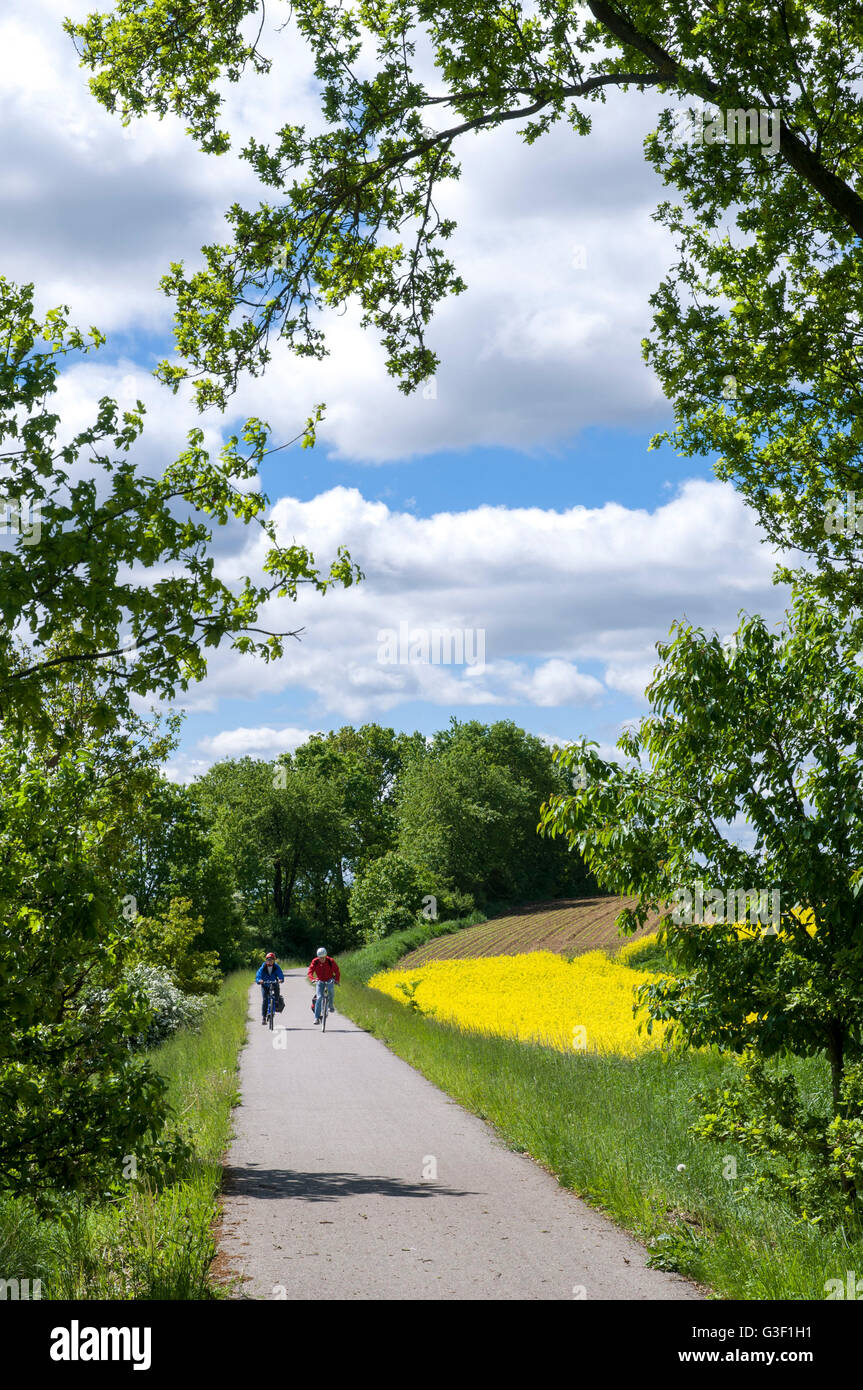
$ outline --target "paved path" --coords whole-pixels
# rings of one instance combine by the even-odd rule
[[[260,1025],[259,988],[252,991],[248,1046],[241,1053],[241,1103],[235,1113],[235,1135],[228,1156],[219,1267],[243,1276],[239,1297],[256,1299],[445,1300],[698,1299],[698,1290],[675,1275],[647,1269],[644,1248],[569,1193],[533,1161],[508,1149],[486,1124],[460,1106],[339,1012],[330,1016],[325,1036],[313,1023],[309,987],[301,970],[286,973],[285,1006],[272,1034]]]

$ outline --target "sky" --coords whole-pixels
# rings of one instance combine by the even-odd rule
[[[96,9],[94,0],[5,0],[0,26],[1,162],[6,211],[0,230],[0,253],[7,279],[35,283],[39,307],[68,304],[72,323],[98,326],[109,338],[100,353],[64,371],[57,399],[65,430],[85,424],[102,395],[147,405],[147,426],[136,456],[153,473],[179,454],[189,429],[200,426],[211,449],[250,415],[267,421],[275,444],[294,438],[318,401],[327,405],[314,450],[286,449],[266,460],[261,478],[281,540],[308,544],[323,568],[344,544],[366,577],[355,589],[268,604],[264,626],[303,631],[271,665],[222,648],[210,659],[208,677],[183,697],[184,729],[168,775],[187,781],[224,756],[274,757],[319,731],[370,721],[431,734],[451,719],[510,720],[553,742],[588,737],[609,752],[623,728],[648,710],[643,691],[655,664],[655,644],[678,618],[728,635],[744,609],[780,621],[788,595],[771,581],[777,558],[734,490],[714,478],[709,459],[680,459],[668,445],[648,451],[651,436],[672,424],[671,410],[641,353],[650,328],[649,297],[674,259],[674,245],[651,215],[666,192],[641,148],[660,107],[654,94],[610,95],[585,139],[561,127],[530,148],[511,129],[469,138],[459,151],[463,176],[443,189],[439,207],[459,224],[449,249],[468,291],[440,307],[428,338],[442,362],[433,382],[406,398],[386,371],[383,351],[353,306],[326,321],[329,356],[317,363],[276,348],[265,377],[242,382],[226,413],[198,415],[188,395],[175,396],[151,376],[155,362],[172,352],[172,306],[158,286],[171,261],[197,266],[201,244],[227,239],[223,213],[233,201],[252,208],[266,195],[237,153],[251,134],[266,141],[283,122],[319,123],[312,68],[297,36],[277,32],[288,6],[270,3],[262,48],[274,60],[271,76],[247,77],[228,93],[226,124],[235,135],[232,151],[219,157],[200,154],[178,120],[147,118],[125,128],[96,103],[61,20]],[[264,552],[258,535],[233,525],[213,537],[219,572],[228,580],[260,575]],[[428,659],[434,630],[464,632],[466,661],[446,665]],[[408,635],[404,661],[390,661],[392,634]]]

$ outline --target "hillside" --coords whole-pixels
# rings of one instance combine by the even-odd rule
[[[615,950],[623,943],[614,921],[623,908],[635,902],[634,898],[614,897],[595,897],[530,904],[453,934],[436,938],[402,958],[398,969],[411,969],[430,960],[512,955],[535,950],[547,950],[570,957],[598,949]],[[648,924],[630,940],[648,935],[655,925]]]

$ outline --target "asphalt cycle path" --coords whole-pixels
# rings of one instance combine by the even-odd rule
[[[493,1131],[338,1011],[329,1017],[325,1033],[313,1023],[310,988],[303,971],[287,971],[283,990],[286,1006],[271,1031],[260,1024],[260,988],[251,990],[247,1045],[241,1053],[239,1087],[242,1099],[234,1115],[234,1136],[228,1153],[220,1239],[219,1272],[237,1276],[233,1296],[246,1299],[451,1300],[699,1300],[700,1291],[677,1275],[647,1268],[645,1250],[606,1218],[589,1208],[528,1157],[510,1150]]]

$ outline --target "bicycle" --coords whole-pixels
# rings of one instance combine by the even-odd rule
[[[320,982],[324,985],[321,996],[321,1010],[320,1023],[322,1031],[325,1031],[327,1017],[330,1010],[330,995],[329,991],[330,981]],[[314,999],[311,1007],[315,1007]]]
[[[276,1000],[278,996],[278,986],[274,981],[266,985],[268,999],[267,1006],[267,1021],[270,1031],[273,1030],[276,1007]]]
[[[326,1027],[326,1022],[329,1011],[329,981],[324,983],[324,988],[322,992],[321,1023],[321,1031],[325,1033]]]

